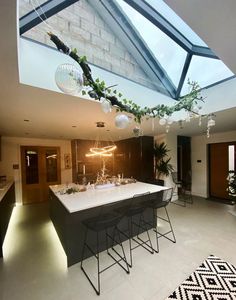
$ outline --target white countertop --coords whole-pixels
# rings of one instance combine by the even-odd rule
[[[3,187],[0,187],[0,203],[4,197],[11,186],[14,182],[12,181],[8,181],[8,183],[7,181]]]
[[[166,187],[140,182],[133,183],[119,186],[112,187],[105,189],[95,189],[91,188],[84,192],[79,192],[72,194],[66,194],[62,195],[57,191],[66,186],[50,186],[51,190],[54,192],[57,197],[69,212],[71,213],[91,208],[103,205],[110,203],[116,202],[131,198],[136,194],[140,194],[148,192],[153,193],[163,190],[168,188]]]

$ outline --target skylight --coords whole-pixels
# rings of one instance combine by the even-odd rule
[[[149,4],[158,12],[168,21],[181,33],[189,40],[192,44],[201,46],[208,47],[202,39],[184,22],[163,0],[147,0],[145,1]]]
[[[219,59],[195,55],[189,50],[188,52],[191,56],[187,71],[182,71],[187,57],[187,52],[172,39],[138,11],[122,0],[116,0],[122,9],[124,14],[127,16],[146,44],[148,49],[150,49],[177,89],[179,87],[180,94],[177,93],[177,98],[181,95],[188,93],[188,79],[192,81],[197,81],[202,88],[230,77],[234,75],[226,65]],[[143,3],[146,3],[160,15],[174,28],[192,44],[209,49],[202,39],[162,0],[143,0]],[[182,75],[184,83],[179,82]]]
[[[27,0],[29,1],[24,1],[24,5],[25,6],[21,5],[21,9],[19,11],[19,16],[20,18],[25,15],[32,11],[32,8],[35,7],[35,8],[39,7],[44,3],[48,1],[44,0],[29,0],[31,1]],[[42,12],[40,8],[39,10],[39,14],[43,13]],[[20,2],[23,0],[19,0]]]
[[[47,0],[32,0],[26,5],[24,0],[18,0],[23,6],[20,11],[24,16],[20,18],[20,32],[33,39],[51,45],[46,34],[48,28],[42,23],[42,17],[48,17],[47,22],[55,33],[61,33],[65,35],[65,42],[78,49],[80,55],[86,55],[89,62],[118,74],[123,67],[130,65],[130,71],[126,70],[121,75],[130,78],[157,90],[176,99],[188,92],[187,79],[197,81],[202,88],[229,78],[234,75],[195,32],[162,0],[112,0],[95,0]],[[143,75],[138,71],[139,67],[144,71]],[[95,58],[94,53],[101,56]],[[65,12],[66,7],[71,10]],[[37,13],[33,10],[38,7]],[[37,32],[37,38],[33,37]],[[110,57],[111,61],[106,60]]]
[[[182,71],[186,58],[187,52],[176,43],[156,26],[138,12],[127,4],[122,0],[116,0],[119,4],[129,19],[138,31],[140,35],[161,65],[174,84],[176,88],[177,88]]]
[[[190,66],[188,70],[185,82],[183,86],[181,94],[184,95],[188,93],[188,89],[187,78],[191,78],[191,80],[197,81],[201,87],[205,87],[217,82],[234,75],[226,65],[220,60],[197,56],[193,56]]]

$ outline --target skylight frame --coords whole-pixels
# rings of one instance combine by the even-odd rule
[[[136,59],[147,73],[150,74],[152,80],[158,79],[163,85],[170,96],[175,99],[176,89],[173,83],[170,78],[166,72],[162,67],[159,62],[147,46],[145,42],[140,35],[127,16],[123,14],[123,12],[120,7],[116,1],[101,0],[94,2],[94,0],[88,0],[88,2],[96,8],[100,15],[102,15],[111,26],[114,24],[118,25],[115,31],[119,36],[120,40],[130,49],[131,49],[131,53],[135,53],[134,57],[137,58]]]
[[[196,45],[195,45],[190,41],[177,29],[167,20],[149,4],[144,0],[122,0],[128,4],[140,13],[155,25],[159,28],[167,35],[172,39],[180,46],[188,52],[192,54],[193,55],[197,55],[209,57],[216,59],[219,59],[211,49],[207,47]]]
[[[166,19],[149,4],[144,0],[122,0],[144,16],[173,40],[188,53],[187,54],[179,82],[178,87],[176,88],[164,69],[161,66],[157,59],[153,60],[153,56],[146,44],[141,42],[136,38],[133,47],[138,50],[140,46],[143,51],[145,44],[145,55],[143,59],[147,73],[153,75],[149,78],[157,77],[162,83],[171,97],[174,99],[179,99],[183,85],[184,84],[193,55],[207,57],[213,59],[219,59],[210,48],[202,46],[195,45],[188,39]],[[40,6],[43,12],[38,15],[35,10],[33,10],[20,18],[19,23],[19,27],[20,35],[31,29],[42,22],[44,20],[54,15],[69,6],[79,1],[80,0],[48,0]],[[95,1],[87,0],[96,8],[102,4],[104,11],[106,10],[112,16],[111,9],[113,5],[117,10],[117,4],[115,0],[112,1],[108,0],[99,0]],[[232,76],[223,80],[225,81],[235,77],[236,76]],[[223,82],[221,81],[214,83],[214,85]],[[124,33],[124,24],[121,26]],[[140,53],[140,51],[136,51]]]
[[[48,0],[38,7],[37,7],[23,16],[19,19],[19,27],[20,35],[24,34],[26,32],[39,24],[44,20],[56,14],[62,10],[80,0]],[[38,9],[38,13],[37,15],[37,11]]]
[[[166,72],[166,76],[168,80],[172,82],[176,92],[183,69],[188,52],[167,35],[158,27],[154,24],[148,19],[136,10],[123,0],[116,0],[120,9],[122,9],[123,13],[127,19],[126,23],[128,23],[134,27],[134,29],[139,35],[146,47],[152,55],[159,63],[159,67]],[[167,52],[170,56],[170,59],[166,60]],[[170,63],[170,60],[174,60],[174,63]]]

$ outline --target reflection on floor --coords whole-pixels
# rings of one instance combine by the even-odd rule
[[[211,198],[207,198],[207,200],[212,201],[218,202],[223,204],[234,205],[236,204],[236,199],[225,199],[214,197],[209,197]]]
[[[117,266],[102,274],[102,293],[99,299],[114,300],[119,299],[154,300],[163,300],[191,273],[196,269],[203,260],[207,258],[209,254],[213,254],[231,263],[236,265],[235,247],[236,243],[236,217],[228,211],[234,211],[234,207],[204,200],[199,198],[194,198],[194,204],[183,207],[171,204],[169,208],[176,234],[177,240],[176,245],[164,239],[160,239],[160,253],[152,255],[140,247],[134,251],[134,265],[129,276],[122,269]],[[45,203],[41,204],[16,207],[14,210],[4,245],[4,260],[0,259],[0,299],[7,300],[26,300],[30,299],[39,300],[70,300],[79,299],[83,300],[98,299],[87,280],[81,272],[79,264],[74,265],[67,270],[65,256],[48,214],[48,207]],[[93,261],[91,259],[87,262],[91,272],[95,272]],[[104,256],[103,263],[106,263],[107,256]],[[152,237],[154,242],[154,234]]]

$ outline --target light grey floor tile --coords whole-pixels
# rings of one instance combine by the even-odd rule
[[[102,295],[98,298],[80,269],[80,264],[74,265],[68,269],[66,265],[66,258],[62,247],[52,224],[48,216],[48,207],[46,203],[21,207],[17,206],[14,210],[4,244],[4,259],[0,261],[0,299],[7,300],[55,300],[75,300],[79,299],[88,300],[93,299],[110,300],[125,299],[148,300],[163,300],[197,268],[208,255],[214,254],[231,263],[236,265],[235,247],[236,243],[236,216],[230,212],[236,211],[233,207],[196,198],[193,205],[182,207],[173,204],[169,205],[168,209],[176,234],[177,244],[172,243],[163,238],[159,239],[160,253],[152,255],[140,247],[133,252],[134,265],[129,276],[118,265],[101,274],[102,286]],[[93,260],[88,259],[86,265],[92,277],[96,280],[96,267]],[[101,260],[104,266],[111,261],[104,251],[101,255]],[[150,232],[153,244],[155,245],[155,232]],[[125,249],[128,250],[128,243],[125,243]]]

